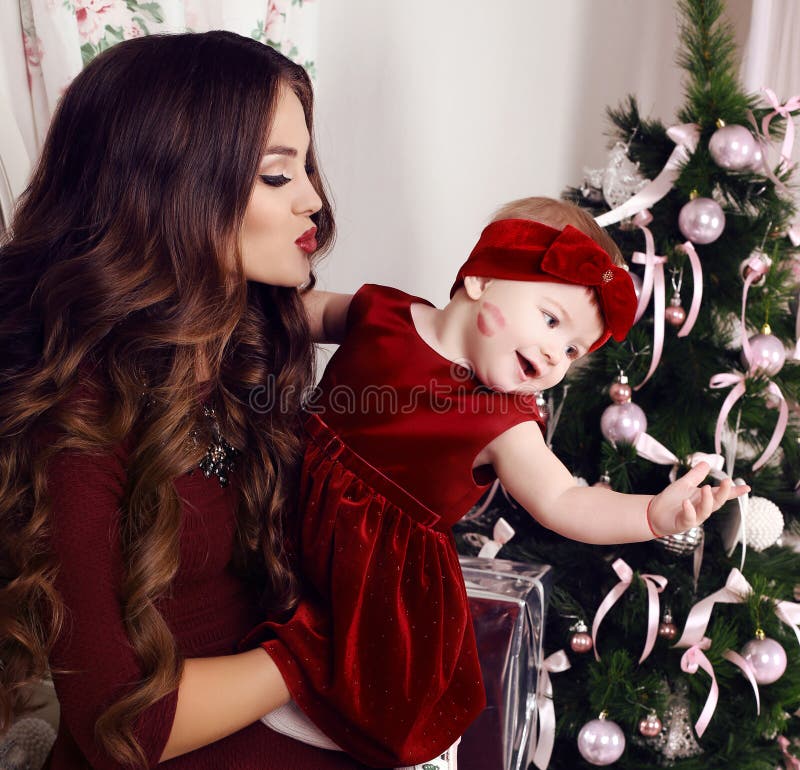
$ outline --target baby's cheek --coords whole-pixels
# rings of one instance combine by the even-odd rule
[[[499,307],[490,302],[484,302],[478,315],[476,323],[479,332],[483,335],[489,337],[493,336],[498,330],[502,330],[506,325],[506,320],[503,313]]]
[[[484,312],[480,311],[477,317],[476,322],[477,328],[480,334],[486,337],[492,337],[495,332],[490,320]]]

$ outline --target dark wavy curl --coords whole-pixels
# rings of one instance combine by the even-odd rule
[[[0,732],[22,708],[23,684],[47,674],[47,656],[62,626],[64,606],[53,584],[58,567],[48,546],[52,515],[47,497],[46,466],[55,453],[66,449],[96,453],[130,441],[128,475],[121,503],[122,601],[127,633],[144,670],[141,685],[112,705],[96,723],[96,737],[114,759],[128,765],[144,765],[144,755],[131,730],[138,714],[178,686],[182,665],[175,642],[155,603],[168,589],[178,567],[181,506],[172,481],[200,460],[187,451],[187,435],[197,426],[199,363],[211,369],[211,390],[229,442],[244,450],[237,464],[242,496],[237,515],[236,563],[243,572],[263,579],[277,611],[292,607],[298,588],[283,546],[300,452],[297,425],[300,395],[313,381],[313,352],[299,290],[246,282],[237,240],[281,87],[291,88],[303,104],[308,130],[312,133],[312,90],[306,71],[269,47],[227,32],[145,37],[121,43],[97,57],[70,85],[56,111],[39,162],[0,247],[0,543],[0,567],[5,584],[0,593]],[[314,216],[320,255],[331,246],[335,226],[318,170],[310,174],[324,207]],[[270,381],[289,409],[260,412],[249,406],[250,393]],[[73,398],[88,387],[105,396],[97,399]],[[307,164],[317,169],[312,145]]]

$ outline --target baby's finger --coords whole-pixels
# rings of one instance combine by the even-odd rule
[[[712,488],[708,485],[701,487],[701,492],[702,496],[701,503],[697,511],[698,517],[698,524],[703,522],[710,516],[714,509],[714,498]]]
[[[682,478],[684,482],[692,486],[698,486],[703,481],[710,471],[710,467],[708,463],[703,460],[687,472]]]
[[[713,510],[717,510],[729,499],[730,491],[733,485],[732,479],[725,477],[717,488],[712,490],[713,494]]]
[[[750,492],[751,492],[751,487],[748,485],[732,485],[726,499],[734,499]]]
[[[695,508],[689,499],[683,501],[681,511],[676,518],[676,528],[678,532],[683,532],[694,526],[697,519],[697,514]]]

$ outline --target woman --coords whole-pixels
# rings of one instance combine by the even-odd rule
[[[297,588],[284,545],[299,454],[297,415],[300,395],[313,379],[312,337],[337,335],[350,298],[300,290],[314,284],[310,265],[331,245],[334,228],[311,143],[312,92],[306,72],[270,48],[230,33],[213,32],[200,35],[154,36],[123,42],[98,57],[71,83],[56,112],[40,160],[0,252],[0,558],[10,581],[0,594],[0,730],[20,707],[21,685],[52,670],[61,708],[61,725],[50,763],[53,769],[147,767],[166,761],[174,768],[360,768],[343,753],[321,751],[271,732],[256,720],[289,700],[288,692],[268,653],[259,648],[237,653],[237,641],[268,612],[278,618],[297,602]],[[282,408],[256,409],[250,401],[268,383]]]

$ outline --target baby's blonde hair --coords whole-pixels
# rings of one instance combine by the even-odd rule
[[[535,221],[560,230],[567,225],[571,225],[589,237],[605,250],[616,265],[625,267],[626,263],[619,248],[613,240],[595,221],[589,213],[572,203],[546,197],[528,197],[509,202],[496,211],[491,221],[506,219],[525,219]]]

